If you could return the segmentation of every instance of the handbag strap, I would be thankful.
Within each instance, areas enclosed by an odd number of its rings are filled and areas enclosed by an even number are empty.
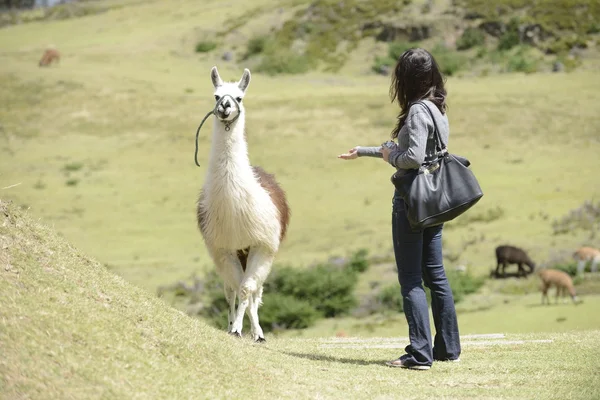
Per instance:
[[[431,110],[427,104],[423,101],[418,101],[412,104],[420,104],[426,109],[430,116],[434,125],[434,134],[432,140],[428,138],[426,147],[428,150],[433,146],[434,151],[428,153],[434,153],[434,158],[428,161],[426,160],[423,164],[429,164],[436,161],[440,157],[447,153],[447,146],[442,140],[437,125],[436,120]]]

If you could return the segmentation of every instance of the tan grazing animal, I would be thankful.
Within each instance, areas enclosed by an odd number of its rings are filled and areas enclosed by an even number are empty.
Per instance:
[[[590,247],[581,247],[572,255],[578,263],[577,270],[577,274],[583,276],[585,268],[588,262],[591,262],[591,266],[590,268],[591,272],[597,272],[597,267],[600,262],[600,250]]]
[[[58,62],[60,59],[60,53],[55,49],[47,49],[44,53],[42,57],[39,62],[39,67],[48,66],[53,62]]]
[[[542,304],[544,304],[546,299],[550,305],[550,301],[548,295],[548,291],[551,286],[556,286],[556,303],[558,303],[558,299],[561,292],[564,297],[567,291],[576,305],[578,301],[571,277],[565,272],[553,269],[539,269],[538,274],[543,283],[542,290]]]

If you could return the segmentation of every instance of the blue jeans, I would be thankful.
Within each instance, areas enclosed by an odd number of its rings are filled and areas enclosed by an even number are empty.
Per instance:
[[[418,230],[412,229],[406,216],[403,200],[396,193],[393,203],[393,218],[392,223],[394,250],[405,315],[408,323],[410,344],[405,348],[407,354],[402,358],[408,360],[406,364],[431,365],[434,360],[453,360],[458,358],[461,352],[457,318],[452,292],[443,267],[442,250],[442,225]],[[436,332],[434,340],[432,344],[427,298],[423,286],[423,281],[431,293],[431,305]]]

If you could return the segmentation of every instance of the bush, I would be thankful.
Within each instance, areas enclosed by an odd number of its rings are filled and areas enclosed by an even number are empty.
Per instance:
[[[371,68],[375,72],[381,74],[388,71],[393,68],[396,64],[401,55],[406,51],[417,46],[414,42],[413,44],[405,42],[391,42],[388,46],[388,54],[385,56],[376,56],[374,63]]]
[[[362,273],[366,271],[369,266],[369,262],[367,258],[368,251],[365,249],[361,249],[354,253],[345,267],[354,273]]]
[[[259,312],[261,325],[265,331],[269,331],[276,329],[301,329],[309,327],[313,325],[315,321],[322,316],[308,301],[302,300],[292,296],[279,293],[268,293],[263,299],[263,304]]]
[[[260,63],[256,68],[257,72],[262,72],[270,75],[283,74],[298,74],[305,73],[313,66],[307,57],[297,54],[291,50],[282,47],[268,46],[264,53],[263,57]]]
[[[466,273],[458,271],[447,271],[447,275],[453,295],[455,304],[463,300],[465,296],[476,292],[485,282],[485,276],[475,277],[469,273]]]
[[[402,313],[403,311],[403,300],[400,289],[399,284],[394,285],[386,286],[377,294],[376,299],[378,308],[383,312],[391,310],[395,310]]]
[[[508,58],[507,69],[508,72],[517,72],[532,73],[537,72],[538,68],[538,64],[537,60],[533,59],[522,52],[520,52]]]
[[[216,43],[212,41],[201,41],[197,43],[195,47],[195,51],[199,53],[204,53],[209,52],[213,50],[217,47],[217,43]]]
[[[512,48],[520,44],[519,25],[519,20],[515,18],[512,18],[506,27],[506,31],[502,35],[499,40],[498,46],[498,50],[504,51]]]
[[[268,36],[259,36],[253,38],[248,41],[247,46],[246,52],[244,56],[246,59],[255,55],[263,53],[267,47],[268,43]]]
[[[465,64],[466,60],[463,56],[455,51],[449,49],[443,45],[439,44],[431,52],[436,60],[441,71],[444,75],[451,76],[455,75]]]
[[[575,263],[567,263],[563,264],[560,264],[552,266],[553,269],[556,269],[562,271],[566,273],[572,277],[576,277],[577,275],[577,264]]]
[[[394,64],[398,61],[401,55],[406,51],[412,48],[417,47],[416,44],[413,44],[405,42],[393,42],[389,44],[388,51],[388,56],[393,60]]]
[[[265,285],[265,293],[279,293],[292,296],[308,302],[325,317],[333,317],[348,313],[357,303],[353,292],[357,281],[356,274],[332,265],[325,264],[306,269],[286,267],[275,270]]]
[[[484,33],[480,30],[476,28],[467,28],[456,42],[456,46],[458,50],[467,50],[474,47],[483,45],[485,41],[485,37]]]

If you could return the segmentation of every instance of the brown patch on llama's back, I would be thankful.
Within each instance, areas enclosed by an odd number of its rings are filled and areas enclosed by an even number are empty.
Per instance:
[[[43,54],[39,62],[39,67],[51,65],[50,64],[55,61],[58,62],[60,59],[60,53],[55,49],[47,49]]]
[[[253,166],[252,168],[260,184],[269,194],[271,199],[275,205],[279,212],[279,220],[281,227],[280,241],[283,241],[286,235],[290,217],[290,209],[288,205],[285,193],[276,180],[274,175],[268,173],[262,168],[258,166]]]

